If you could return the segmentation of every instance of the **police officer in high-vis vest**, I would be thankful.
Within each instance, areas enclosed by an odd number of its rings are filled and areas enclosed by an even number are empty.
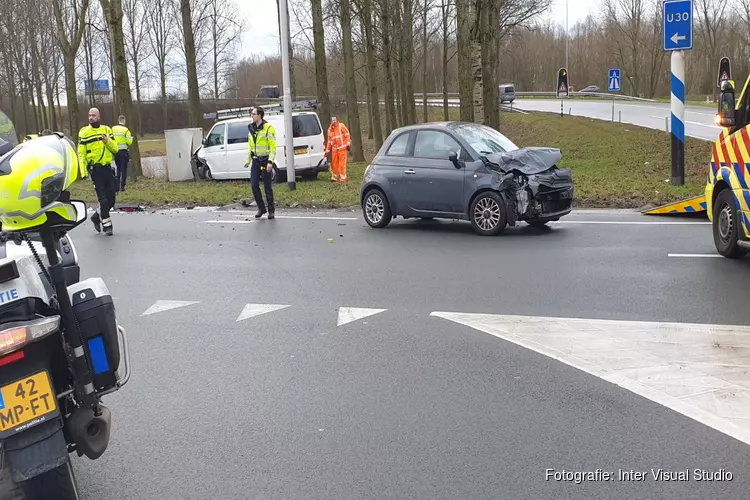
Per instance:
[[[125,191],[127,169],[129,161],[129,146],[132,145],[133,139],[132,135],[126,124],[126,120],[125,116],[119,115],[119,124],[111,128],[114,135],[114,139],[118,146],[118,151],[115,155],[115,162],[117,169],[115,191]]]
[[[252,190],[258,209],[255,218],[260,218],[266,211],[259,185],[262,176],[268,207],[268,219],[275,219],[275,208],[272,185],[272,173],[277,149],[275,128],[269,123],[264,120],[264,111],[261,107],[257,107],[252,110],[251,115],[253,122],[249,125],[248,144],[248,157],[245,168],[251,165],[251,182]]]
[[[119,151],[112,130],[108,126],[100,124],[100,111],[96,108],[90,108],[88,116],[89,124],[80,130],[78,144],[78,156],[82,166],[88,170],[92,179],[99,202],[99,212],[94,213],[91,218],[97,232],[101,232],[103,226],[106,235],[113,235],[112,222],[110,216],[110,210],[115,206],[115,174],[113,168],[114,155]]]

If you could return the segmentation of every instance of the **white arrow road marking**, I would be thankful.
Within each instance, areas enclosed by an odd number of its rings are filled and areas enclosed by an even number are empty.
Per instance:
[[[388,309],[351,308],[349,307],[341,307],[339,309],[337,326],[341,326],[385,311]]]
[[[243,310],[238,317],[236,321],[237,322],[257,316],[290,307],[290,305],[266,304],[246,304]]]
[[[156,313],[163,312],[169,310],[183,307],[199,303],[198,301],[187,301],[165,300],[158,300],[148,309],[140,316],[150,315]]]
[[[545,355],[622,387],[700,422],[750,445],[750,326],[741,326],[624,321],[432,312],[431,316],[440,317],[498,337]]]

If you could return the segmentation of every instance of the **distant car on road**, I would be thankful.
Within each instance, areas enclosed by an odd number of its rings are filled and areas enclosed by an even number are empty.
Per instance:
[[[562,155],[558,149],[536,147],[520,148],[498,131],[485,125],[462,122],[444,122],[406,126],[393,131],[365,171],[360,197],[364,218],[371,227],[384,228],[395,216],[468,220],[479,235],[497,235],[507,226],[522,220],[533,226],[541,226],[550,221],[555,221],[571,212],[574,189],[570,170],[556,167]]]
[[[512,84],[503,84],[499,86],[499,93],[500,103],[502,104],[507,101],[512,103],[516,99],[515,86]]]
[[[599,87],[595,85],[590,85],[580,90],[579,92],[584,93],[600,93],[600,87]]]

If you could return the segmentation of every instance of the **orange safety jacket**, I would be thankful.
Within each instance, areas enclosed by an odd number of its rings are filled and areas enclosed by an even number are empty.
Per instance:
[[[351,139],[349,131],[343,123],[338,122],[335,124],[331,124],[328,129],[327,139],[325,151],[326,156],[331,150],[336,151],[347,148],[351,146]]]

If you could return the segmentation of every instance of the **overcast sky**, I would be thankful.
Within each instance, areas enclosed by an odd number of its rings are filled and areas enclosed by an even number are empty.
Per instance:
[[[259,55],[271,55],[279,53],[278,21],[277,15],[276,0],[239,0],[241,14],[247,19],[249,28],[244,34],[241,56],[246,57],[254,54]],[[568,0],[569,25],[573,26],[576,22],[585,18],[588,13],[598,14],[597,7],[600,2],[593,0]],[[566,0],[553,0],[553,10],[547,15],[552,18],[558,18],[564,25],[565,17]]]

